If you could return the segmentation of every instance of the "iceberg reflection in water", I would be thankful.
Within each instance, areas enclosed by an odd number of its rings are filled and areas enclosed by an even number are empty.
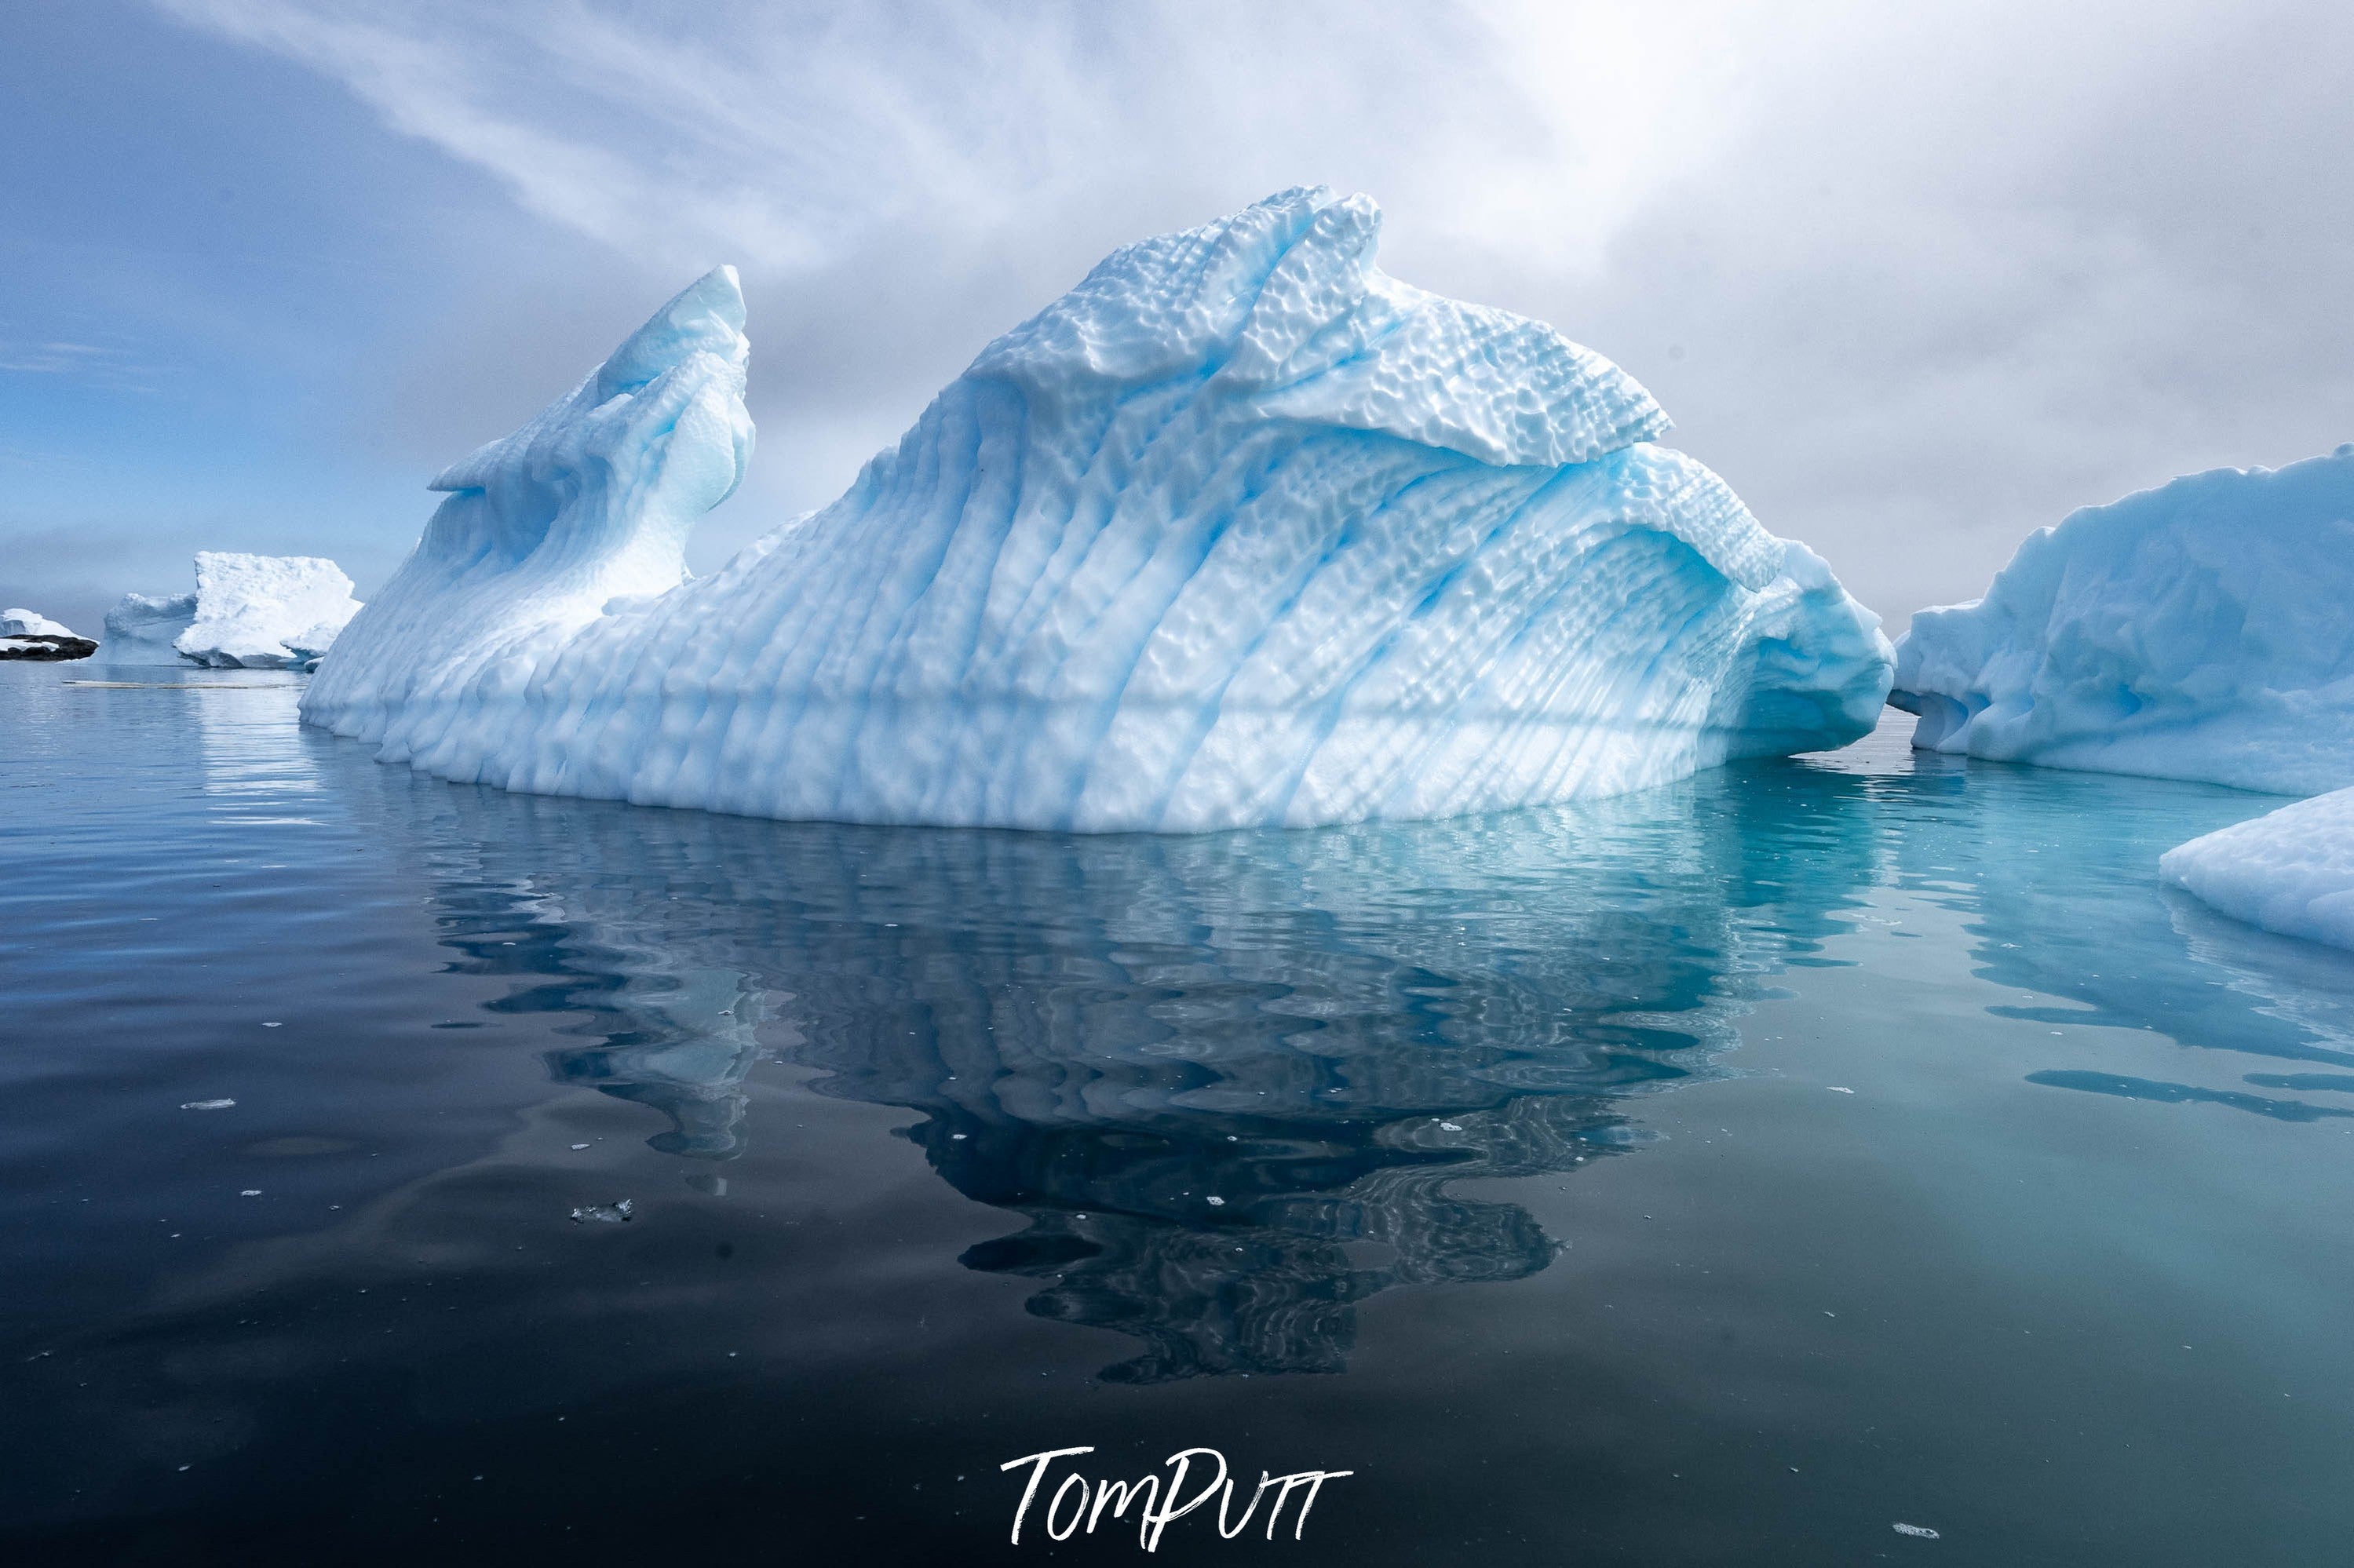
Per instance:
[[[1007,1562],[1007,1457],[1081,1442],[1125,1475],[1198,1442],[1245,1466],[1353,1467],[1295,1554],[1305,1563],[1850,1562],[1888,1548],[1890,1520],[1924,1521],[1978,1560],[2201,1564],[2327,1562],[2353,1528],[2354,1350],[2341,1330],[2354,1266],[2339,1234],[2354,1185],[2354,959],[2231,923],[2159,885],[2158,853],[2268,804],[2217,788],[1911,755],[1895,728],[1836,757],[1737,766],[1638,797],[1468,821],[1173,839],[882,830],[727,819],[447,785],[294,724],[290,678],[243,673],[80,687],[48,668],[0,671],[0,700],[26,739],[0,833],[0,987],[13,1008],[0,1076],[0,1394],[19,1441],[0,1470],[0,1557],[90,1562],[147,1557],[166,1533],[242,1562],[539,1560],[557,1523],[582,1563],[702,1553],[828,1561]]]
[[[747,1114],[747,1074],[769,1056],[815,1072],[818,1092],[917,1111],[906,1134],[960,1192],[1027,1217],[1026,1228],[965,1252],[970,1267],[1039,1279],[1032,1312],[1132,1334],[1148,1348],[1105,1375],[1148,1383],[1204,1373],[1341,1371],[1353,1341],[1352,1305],[1394,1284],[1514,1279],[1545,1267],[1556,1245],[1521,1206],[1455,1193],[1459,1180],[1556,1172],[1643,1143],[1638,1097],[1714,1073],[1763,978],[1841,927],[1829,917],[1871,873],[1872,837],[1831,828],[1861,808],[1861,778],[1792,768],[1682,787],[1706,800],[1670,806],[1659,797],[1441,823],[1184,838],[1076,836],[790,824],[426,787],[385,799],[454,821],[402,825],[402,839],[478,845],[466,864],[438,869],[436,914],[461,966],[519,982],[493,1011],[578,1014],[548,1064],[556,1077],[659,1108],[672,1123],[650,1140],[666,1153],[726,1160],[765,1133]]]

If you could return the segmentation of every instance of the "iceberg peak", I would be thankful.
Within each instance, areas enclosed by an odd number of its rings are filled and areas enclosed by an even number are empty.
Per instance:
[[[1121,248],[1061,299],[982,350],[967,375],[1012,381],[1031,393],[1051,395],[1075,384],[1140,385],[1192,372],[1253,414],[1385,433],[1500,465],[1555,466],[1584,461],[1667,432],[1671,423],[1648,391],[1609,360],[1528,318],[1428,293],[1389,277],[1375,263],[1383,214],[1372,198],[1316,186],[1288,189],[1225,220]]]
[[[698,280],[539,418],[441,474],[445,497],[403,568],[347,630],[302,699],[303,715],[437,775],[514,789],[786,818],[1102,831],[1180,831],[1447,815],[1641,788],[1737,757],[1840,745],[1871,728],[1889,683],[1889,643],[1816,557],[1765,531],[1714,473],[1650,440],[1668,427],[1656,401],[1617,366],[1538,322],[1414,290],[1378,269],[1379,207],[1314,186],[1116,251],[1066,294],[989,345],[833,504],[773,530],[710,577],[685,580],[685,533],[739,482],[751,451],[741,290],[726,268]]]

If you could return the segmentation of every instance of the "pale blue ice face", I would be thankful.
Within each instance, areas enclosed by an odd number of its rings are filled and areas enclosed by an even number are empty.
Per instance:
[[[2194,474],[2103,506],[2088,506],[2030,537],[1978,601],[1919,612],[1899,645],[1894,701],[1920,715],[1915,745],[2004,760],[2203,780],[2285,794],[2306,795],[2354,785],[2354,444],[2275,471],[2226,469]]]
[[[1061,300],[990,345],[832,506],[779,527],[708,578],[684,581],[686,531],[741,479],[749,453],[743,302],[726,268],[695,284],[539,419],[448,470],[435,484],[451,493],[409,562],[345,634],[304,699],[305,717],[440,777],[528,790],[797,820],[1070,830],[1185,832],[1452,816],[1644,789],[1738,757],[1832,747],[1872,727],[1893,658],[1877,624],[1809,551],[1766,532],[1707,468],[1651,440],[1668,423],[1655,401],[1617,366],[1540,323],[1416,291],[1374,266],[1379,209],[1320,188],[1284,192],[1228,218],[1118,250]]]

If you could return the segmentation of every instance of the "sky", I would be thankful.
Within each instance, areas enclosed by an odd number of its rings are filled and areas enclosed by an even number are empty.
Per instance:
[[[123,591],[186,592],[197,548],[332,556],[368,593],[398,566],[431,510],[428,477],[561,395],[673,291],[721,260],[744,272],[759,442],[748,483],[704,523],[690,556],[704,570],[776,524],[833,497],[988,341],[1049,302],[1121,242],[1206,220],[1285,186],[1321,181],[1382,203],[1384,269],[1419,286],[1538,316],[1633,372],[1678,421],[1668,440],[1719,471],[1772,531],[1809,543],[1896,631],[1917,607],[1974,597],[2032,528],[2186,471],[2294,461],[2354,437],[2354,96],[2343,88],[2354,10],[2341,4],[1784,0],[1780,5],[1037,0],[1026,5],[585,0],[10,0],[0,18],[0,596],[90,631]]]

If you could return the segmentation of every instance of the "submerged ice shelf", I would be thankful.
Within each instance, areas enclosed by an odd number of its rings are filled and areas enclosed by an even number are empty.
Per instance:
[[[1116,251],[1067,295],[989,346],[834,504],[769,533],[710,577],[687,580],[682,547],[695,519],[735,490],[751,453],[742,299],[729,268],[686,289],[562,400],[434,481],[448,494],[402,571],[349,625],[302,699],[303,716],[440,776],[517,789],[794,819],[1111,831],[1185,831],[1447,815],[1643,788],[1737,757],[1836,747],[1868,731],[1887,689],[1893,655],[1877,625],[1807,549],[1768,535],[1708,469],[1653,442],[1667,418],[1625,372],[1539,323],[1413,290],[1374,266],[1379,209],[1320,189],[1287,191],[1231,217]]]
[[[1920,612],[1899,644],[1893,703],[1919,715],[1914,746],[1997,759],[2200,780],[2282,794],[2313,794],[2354,781],[2354,443],[2282,469],[2214,470],[2078,513],[2029,538],[1979,601]]]

